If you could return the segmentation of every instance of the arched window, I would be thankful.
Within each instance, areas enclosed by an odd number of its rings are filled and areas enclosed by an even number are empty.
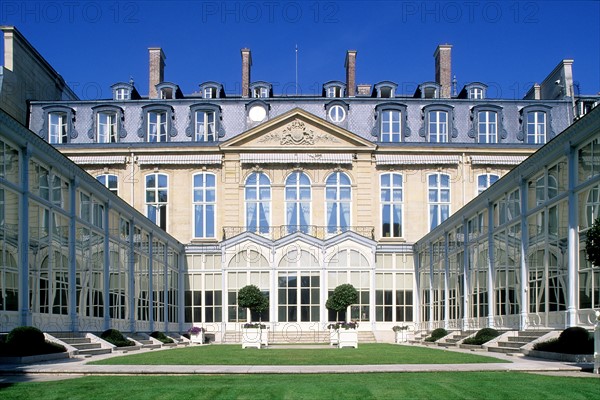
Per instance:
[[[402,237],[402,213],[403,191],[403,178],[401,174],[393,173],[381,174],[380,181],[381,220],[382,237]]]
[[[117,196],[118,194],[118,178],[116,175],[110,174],[103,174],[98,176],[95,178]]]
[[[478,190],[477,194],[480,194],[499,179],[499,176],[494,174],[483,174],[478,176]]]
[[[157,225],[164,230],[166,230],[167,224],[168,185],[168,176],[164,174],[154,173],[145,176],[145,190],[146,216]]]
[[[216,183],[215,175],[211,173],[198,173],[193,176],[193,194],[194,216],[194,238],[215,238],[216,202]]]
[[[428,176],[428,190],[429,212],[429,222],[430,230],[434,228],[450,216],[450,176],[446,174],[437,173],[439,174],[432,174]]]
[[[351,182],[348,176],[342,172],[334,172],[326,179],[326,206],[327,228],[327,232],[332,234],[349,230],[351,215]]]
[[[304,233],[308,233],[309,226],[311,222],[311,182],[307,175],[302,172],[293,172],[286,180],[285,186],[286,218],[287,232],[291,233],[299,231]]]
[[[270,218],[271,188],[269,178],[264,173],[256,172],[249,175],[245,184],[246,223],[246,228],[248,231],[262,234],[269,234]]]

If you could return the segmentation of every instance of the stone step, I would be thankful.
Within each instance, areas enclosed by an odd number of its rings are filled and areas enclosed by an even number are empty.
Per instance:
[[[82,350],[97,349],[102,347],[103,346],[99,343],[81,343],[79,344],[71,344],[71,345],[80,351]]]
[[[92,341],[88,338],[64,338],[58,337],[54,337],[65,343],[74,346],[72,347],[76,347],[79,345],[88,344]]]
[[[503,342],[498,342],[498,347],[512,348],[516,348],[517,349],[529,343],[530,342],[509,342],[501,341]]]
[[[489,347],[487,348],[488,352],[492,352],[508,354],[515,353],[520,353],[519,349],[504,347]]]
[[[94,348],[96,349],[92,349],[80,350],[78,351],[78,355],[87,357],[95,355],[106,354],[112,353],[112,349],[108,348]]]

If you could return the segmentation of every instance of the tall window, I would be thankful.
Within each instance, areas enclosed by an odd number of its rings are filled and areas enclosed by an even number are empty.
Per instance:
[[[148,142],[167,142],[167,113],[163,111],[150,111],[148,114]]]
[[[67,113],[59,112],[48,113],[49,123],[49,143],[56,144],[62,144],[68,142]]]
[[[99,112],[97,115],[97,143],[113,143],[117,142],[117,117],[116,113],[110,112]]]
[[[349,229],[350,221],[351,199],[351,183],[349,178],[344,172],[334,172],[326,179],[326,202],[327,224],[327,233],[336,233],[340,231],[345,231]]]
[[[194,237],[199,238],[215,238],[215,221],[216,199],[216,194],[215,175],[210,173],[200,173],[193,176],[194,230]]]
[[[445,111],[429,111],[429,127],[428,131],[429,135],[429,141],[436,143],[443,143],[448,142],[448,113]]]
[[[403,190],[403,178],[401,174],[393,173],[382,174],[380,179],[381,201],[381,211],[382,237],[402,237],[402,212]]]
[[[246,218],[246,229],[252,232],[265,234],[269,233],[270,219],[271,188],[269,178],[263,173],[254,172],[247,178],[245,186]]]
[[[499,176],[494,174],[483,174],[478,176],[478,190],[477,194],[480,194],[499,179]]]
[[[118,178],[116,175],[110,174],[104,174],[96,177],[96,179],[116,195],[118,195]]]
[[[526,143],[533,144],[542,144],[546,142],[546,113],[541,111],[535,111],[527,113],[527,124],[526,139]]]
[[[146,216],[157,225],[164,230],[166,230],[167,224],[168,185],[168,175],[156,173],[152,174],[146,175]]]
[[[311,219],[311,182],[307,175],[301,172],[294,172],[286,178],[285,188],[286,210],[286,222],[288,233],[291,233],[299,231],[307,233]]]
[[[428,190],[429,212],[429,221],[430,229],[434,228],[450,216],[450,176],[446,174],[433,174],[428,176]]]
[[[401,130],[401,115],[400,111],[392,110],[384,110],[381,114],[381,142],[400,142],[401,138],[400,134]]]
[[[479,111],[478,114],[478,143],[497,143],[497,113],[493,111]]]
[[[195,140],[202,142],[211,142],[215,140],[215,113],[211,111],[195,111],[195,118],[196,119],[195,126]]]

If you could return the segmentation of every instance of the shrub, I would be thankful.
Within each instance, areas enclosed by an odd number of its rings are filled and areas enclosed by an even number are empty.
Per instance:
[[[481,345],[499,336],[500,334],[498,331],[492,328],[484,328],[479,330],[474,337],[463,340],[463,344],[476,345]]]
[[[45,354],[58,353],[66,351],[66,349],[62,345],[46,342],[44,335],[38,328],[28,326],[14,328],[7,336],[5,342],[0,347],[0,354],[11,356],[27,356]]]
[[[442,338],[447,335],[448,335],[448,332],[443,328],[438,328],[433,331],[432,330],[431,336],[426,338],[425,341],[430,342],[434,342]]]
[[[121,332],[115,329],[108,329],[101,334],[101,338],[114,345],[118,347],[123,347],[132,346],[136,344],[132,341],[128,340],[123,336]]]
[[[594,350],[593,336],[585,329],[581,327],[570,327],[563,331],[558,338],[543,342],[536,343],[534,346],[534,350],[560,353],[567,354],[593,354]]]
[[[174,342],[171,338],[167,337],[164,333],[159,331],[155,331],[150,334],[150,336],[158,340],[163,343],[167,344],[168,343],[174,343]]]

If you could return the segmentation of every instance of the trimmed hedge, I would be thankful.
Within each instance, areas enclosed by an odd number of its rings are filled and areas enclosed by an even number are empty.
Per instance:
[[[157,331],[155,331],[151,333],[150,336],[166,344],[173,343],[175,342],[170,338],[166,336],[163,332]]]
[[[593,335],[591,334],[585,329],[581,327],[570,327],[563,331],[558,338],[543,342],[536,343],[534,346],[534,350],[559,353],[568,354],[594,354],[594,342]]]
[[[64,346],[46,341],[43,332],[36,328],[31,326],[21,326],[13,329],[7,336],[5,342],[0,343],[0,355],[9,356],[29,356],[65,352],[66,350]]]
[[[465,339],[462,344],[475,345],[481,345],[499,336],[500,334],[498,331],[492,328],[484,328],[479,330],[474,337]]]
[[[448,331],[447,331],[443,328],[438,328],[433,331],[432,330],[431,336],[426,338],[425,341],[430,342],[434,342],[442,338],[447,335],[448,335]]]
[[[134,346],[135,344],[134,342],[127,339],[123,336],[121,332],[115,329],[108,329],[102,333],[100,337],[110,343],[118,347]]]

